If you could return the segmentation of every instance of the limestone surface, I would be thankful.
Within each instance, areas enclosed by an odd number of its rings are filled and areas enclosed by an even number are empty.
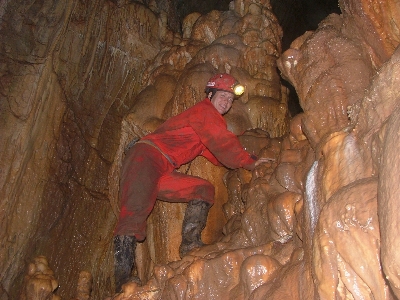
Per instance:
[[[171,31],[165,1],[61,1],[45,0],[25,2],[1,1],[0,6],[0,249],[0,299],[294,299],[400,299],[399,214],[398,206],[400,69],[399,50],[400,7],[397,1],[363,0],[339,0],[341,14],[330,14],[317,28],[298,37],[284,53],[281,49],[282,32],[267,0],[233,0],[228,10],[189,15],[183,22],[182,33]],[[158,201],[148,221],[148,238],[136,248],[137,271],[142,283],[126,282],[121,294],[114,294],[113,277],[112,235],[118,212],[118,185],[121,160],[130,141],[156,129],[159,124],[203,99],[205,82],[216,72],[229,72],[246,86],[246,91],[226,116],[229,129],[238,135],[246,151],[269,160],[251,172],[214,166],[201,157],[178,170],[210,180],[216,187],[216,202],[211,210],[203,238],[208,244],[179,259],[180,231],[185,205]],[[290,117],[287,106],[288,91],[281,83],[281,76],[292,84],[297,93],[303,112]]]

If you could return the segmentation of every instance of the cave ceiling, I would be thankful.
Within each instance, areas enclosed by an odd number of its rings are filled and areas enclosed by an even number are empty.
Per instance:
[[[273,11],[283,29],[284,34],[283,35],[282,46],[283,50],[288,48],[293,40],[308,30],[315,30],[320,22],[327,16],[332,13],[341,14],[337,0],[271,0],[270,3]],[[176,30],[181,30],[179,25],[185,16],[193,12],[199,12],[204,15],[212,10],[219,10],[224,11],[228,10],[229,4],[232,0],[222,0],[218,1],[208,0],[201,1],[191,0],[171,0],[177,4],[170,6],[176,8],[179,21],[177,22],[173,19],[175,23],[169,24]]]

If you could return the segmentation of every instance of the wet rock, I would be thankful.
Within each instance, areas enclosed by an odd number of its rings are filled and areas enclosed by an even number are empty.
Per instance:
[[[47,260],[44,256],[38,256],[30,263],[28,267],[28,271],[24,279],[24,283],[21,294],[19,299],[24,300],[33,299],[37,300],[41,299],[60,300],[61,298],[54,293],[58,286],[58,281],[55,279],[53,271],[49,268]]]

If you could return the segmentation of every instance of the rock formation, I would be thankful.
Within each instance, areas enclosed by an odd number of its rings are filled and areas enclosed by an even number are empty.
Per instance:
[[[287,299],[400,299],[398,213],[397,204],[399,85],[399,45],[400,8],[395,1],[339,0],[342,15],[330,14],[317,28],[298,37],[285,52],[281,53],[282,32],[267,0],[234,0],[227,11],[213,11],[207,14],[192,13],[183,20],[182,35],[169,29],[169,12],[163,10],[163,1],[45,1],[18,3],[3,1],[0,5],[0,140],[0,206],[1,210],[0,299]],[[209,179],[216,187],[216,202],[211,211],[203,237],[208,244],[179,260],[180,228],[185,205],[157,202],[148,222],[148,239],[137,247],[138,273],[144,285],[127,282],[121,294],[113,295],[111,239],[118,209],[118,189],[119,169],[125,148],[131,140],[154,130],[160,123],[203,99],[205,82],[215,72],[229,72],[246,85],[246,91],[226,116],[229,129],[239,136],[244,148],[250,152],[270,159],[252,172],[215,167],[200,157],[179,170]],[[277,69],[296,89],[304,113],[290,117],[287,106],[287,90],[282,85]]]

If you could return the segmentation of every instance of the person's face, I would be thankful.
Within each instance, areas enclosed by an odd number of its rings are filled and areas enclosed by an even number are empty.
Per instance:
[[[229,92],[223,91],[217,91],[214,96],[211,100],[211,102],[220,114],[223,115],[228,112],[232,105],[234,98],[234,94]]]

